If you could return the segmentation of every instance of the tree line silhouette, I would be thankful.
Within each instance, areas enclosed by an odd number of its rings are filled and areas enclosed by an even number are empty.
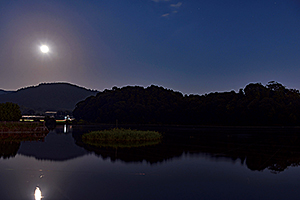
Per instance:
[[[0,121],[18,121],[21,117],[21,113],[19,105],[14,103],[8,102],[4,103],[0,103]]]
[[[88,122],[110,124],[116,123],[116,121],[121,124],[171,124],[194,125],[300,125],[300,94],[298,90],[294,89],[288,89],[279,82],[271,81],[265,86],[260,83],[250,83],[244,89],[240,89],[239,92],[232,91],[228,92],[217,92],[201,95],[183,95],[182,93],[154,85],[145,88],[138,86],[128,86],[121,88],[114,87],[110,90],[105,90],[99,93],[95,96],[91,96],[77,104],[73,112],[74,117],[78,120],[83,120]]]

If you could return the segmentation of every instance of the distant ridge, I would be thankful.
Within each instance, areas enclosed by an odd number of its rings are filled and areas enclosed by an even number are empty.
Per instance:
[[[72,111],[75,107],[76,103],[90,96],[95,95],[98,91],[88,89],[75,85],[68,83],[42,83],[38,85],[26,87],[13,92],[10,91],[0,90],[0,103],[9,102],[17,103],[21,108],[22,112],[25,112],[29,110],[35,110],[33,111],[43,112],[48,110],[55,111],[61,110],[66,111],[64,110]]]
[[[13,91],[7,91],[0,89],[0,95],[11,93],[15,92]]]

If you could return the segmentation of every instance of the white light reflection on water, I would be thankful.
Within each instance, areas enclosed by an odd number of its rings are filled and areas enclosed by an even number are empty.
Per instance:
[[[65,123],[64,128],[64,133],[67,133],[67,125]]]
[[[41,200],[42,199],[42,195],[41,191],[39,187],[36,187],[34,195],[35,199],[36,200]]]

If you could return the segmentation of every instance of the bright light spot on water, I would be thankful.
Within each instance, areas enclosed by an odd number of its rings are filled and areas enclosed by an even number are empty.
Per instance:
[[[67,125],[65,123],[64,128],[64,133],[67,133]]]
[[[35,196],[35,200],[41,200],[42,198],[42,194],[40,189],[38,188],[40,187],[36,187],[34,195]]]

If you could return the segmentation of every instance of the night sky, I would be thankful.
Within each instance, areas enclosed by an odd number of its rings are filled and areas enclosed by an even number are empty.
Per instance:
[[[101,90],[130,85],[148,86],[154,84],[187,94],[202,94],[217,91],[228,91],[243,88],[250,82],[259,82],[265,85],[268,81],[275,80],[291,88],[300,89],[300,2],[296,0],[252,0],[248,1],[240,0],[90,0],[44,0],[12,1],[0,1],[0,88],[7,90],[12,90],[45,82],[68,82],[88,88]],[[49,53],[43,54],[39,48],[43,44],[48,45],[50,49]]]

